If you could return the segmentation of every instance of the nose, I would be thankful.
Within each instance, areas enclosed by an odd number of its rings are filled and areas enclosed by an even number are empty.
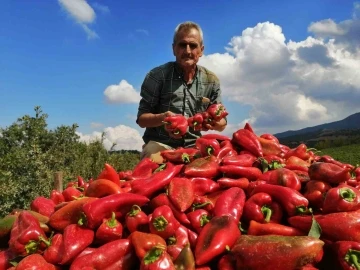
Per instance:
[[[190,44],[187,44],[186,47],[186,53],[191,53],[191,51]]]

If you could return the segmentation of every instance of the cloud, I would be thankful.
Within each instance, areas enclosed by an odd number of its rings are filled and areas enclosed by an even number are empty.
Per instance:
[[[358,100],[360,100],[360,49],[354,40],[360,39],[360,32],[357,36],[353,33],[360,30],[358,18],[353,18],[342,22],[336,23],[330,19],[311,23],[308,30],[315,35],[299,42],[287,41],[281,27],[270,22],[259,23],[242,31],[240,35],[231,38],[223,53],[217,53],[205,55],[201,58],[200,63],[216,73],[221,81],[224,102],[237,103],[251,107],[246,120],[250,121],[257,132],[270,132],[275,133],[290,129],[297,129],[342,119],[351,114],[359,111]],[[240,119],[235,123],[229,123],[228,129],[237,125],[239,129],[245,123],[244,119]]]
[[[95,3],[92,3],[92,7],[97,10],[103,13],[104,14],[109,13],[110,11],[109,7],[101,4],[97,2],[93,2]]]
[[[149,31],[144,29],[136,29],[136,32],[146,34],[144,35],[149,36]]]
[[[106,88],[104,92],[105,98],[107,103],[113,104],[122,103],[138,103],[140,100],[140,93],[136,91],[136,89],[125,80],[121,80],[119,84],[117,85],[111,85]]]
[[[112,149],[113,150],[136,150],[141,151],[143,143],[142,137],[137,130],[127,126],[119,125],[115,127],[108,127],[103,130],[104,134],[105,132],[103,143],[105,148],[108,150]],[[80,137],[80,141],[88,143],[93,141],[100,140],[103,133],[95,131],[90,134],[84,134],[78,131],[77,133]],[[115,144],[113,148],[111,147]]]
[[[103,123],[91,122],[90,125],[92,129],[96,129],[101,128],[105,125],[101,124]]]
[[[59,3],[68,14],[73,19],[81,26],[86,33],[87,34],[87,38],[90,39],[98,38],[98,36],[96,32],[90,29],[88,25],[94,22],[96,18],[96,15],[94,9],[85,1],[87,0],[58,0]]]

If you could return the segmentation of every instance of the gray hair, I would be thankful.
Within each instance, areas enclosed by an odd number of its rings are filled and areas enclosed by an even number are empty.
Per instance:
[[[174,35],[173,37],[173,41],[174,45],[176,42],[176,38],[179,32],[184,30],[187,31],[192,30],[190,29],[195,29],[199,32],[201,41],[201,45],[203,42],[203,32],[201,28],[197,23],[190,21],[185,21],[187,22],[180,23],[175,29]]]

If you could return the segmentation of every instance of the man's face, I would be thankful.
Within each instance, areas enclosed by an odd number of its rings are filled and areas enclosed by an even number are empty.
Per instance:
[[[199,59],[203,54],[204,47],[201,42],[201,38],[199,32],[194,28],[188,30],[182,30],[177,34],[175,43],[173,45],[173,53],[176,58],[176,62],[184,69],[192,67],[197,63]]]

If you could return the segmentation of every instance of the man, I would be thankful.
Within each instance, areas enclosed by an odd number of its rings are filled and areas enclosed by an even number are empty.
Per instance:
[[[181,139],[172,139],[162,125],[165,117],[175,114],[181,114],[187,117],[206,110],[210,104],[217,103],[221,103],[221,93],[219,80],[214,73],[201,66],[197,65],[198,60],[203,54],[204,49],[203,38],[203,33],[199,25],[193,22],[185,22],[178,25],[175,30],[172,47],[176,61],[167,63],[151,70],[146,76],[141,88],[141,98],[138,109],[137,122],[139,126],[146,129],[143,138],[145,144],[140,158],[149,157],[154,161],[160,163],[162,162],[162,158],[159,152],[166,149],[170,149],[180,147],[188,147],[193,145],[198,137],[202,135],[199,132],[189,128],[188,133]],[[207,126],[211,130],[223,131],[228,123],[224,119]]]

